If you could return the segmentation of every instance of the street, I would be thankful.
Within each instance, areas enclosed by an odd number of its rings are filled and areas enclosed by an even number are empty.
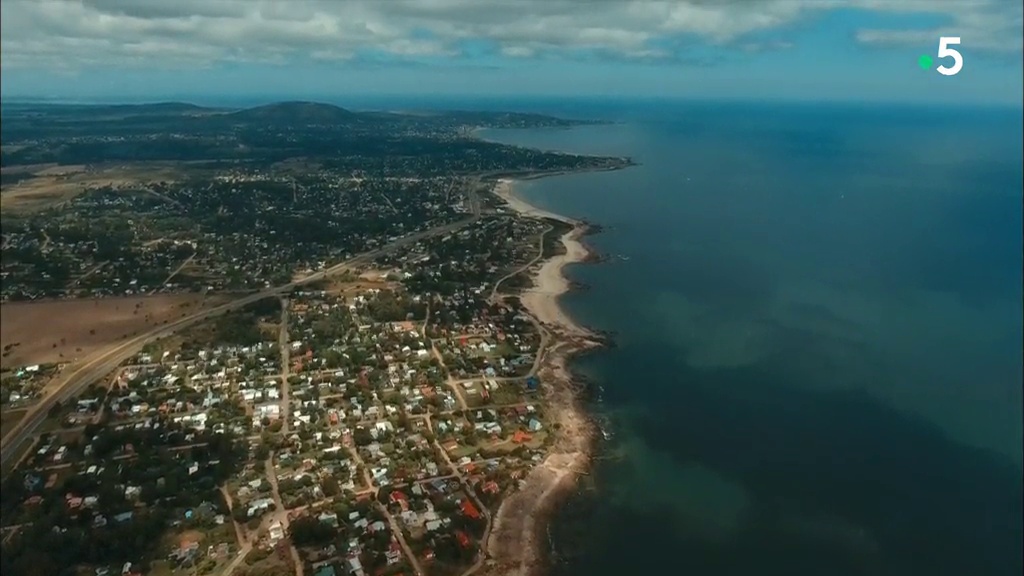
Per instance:
[[[16,466],[17,462],[12,460],[15,455],[24,456],[23,446],[47,417],[50,409],[55,405],[75,397],[88,385],[101,379],[147,344],[202,321],[269,297],[278,296],[300,286],[317,281],[353,267],[371,262],[376,258],[393,250],[416,243],[426,238],[448,233],[476,222],[481,217],[480,203],[476,193],[470,190],[471,216],[459,221],[404,237],[388,245],[359,255],[290,283],[266,289],[180,319],[130,339],[96,355],[74,370],[55,391],[30,408],[26,414],[0,441],[0,467],[6,472]]]

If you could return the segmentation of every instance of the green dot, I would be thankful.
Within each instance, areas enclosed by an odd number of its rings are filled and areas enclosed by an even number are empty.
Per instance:
[[[922,70],[927,70],[932,67],[933,61],[931,57],[925,54],[921,56],[918,60],[918,64]]]

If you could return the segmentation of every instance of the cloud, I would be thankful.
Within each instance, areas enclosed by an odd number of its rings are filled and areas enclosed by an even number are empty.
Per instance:
[[[861,43],[879,46],[929,46],[936,43],[939,36],[959,36],[971,49],[1019,56],[1024,48],[1024,35],[1021,31],[1024,26],[1024,6],[1020,2],[985,0],[954,0],[946,2],[915,0],[899,0],[886,2],[882,0],[861,0],[856,3],[865,8],[883,11],[912,13],[917,12],[935,12],[947,14],[951,21],[946,25],[925,29],[862,29],[857,31],[856,38]]]
[[[27,0],[4,0],[0,5],[0,66],[69,71],[85,67],[202,67],[224,62],[286,63],[297,57],[321,60],[354,60],[364,55],[402,60],[458,59],[466,42],[486,42],[495,47],[494,53],[507,58],[576,57],[583,52],[639,60],[663,59],[684,62],[692,56],[664,46],[697,41],[748,53],[787,48],[789,43],[753,37],[796,22],[810,14],[844,7],[905,14],[938,14],[950,22],[937,30],[863,29],[854,38],[867,45],[931,44],[939,34],[961,35],[975,49],[1021,53],[1021,4],[1004,0],[685,0],[670,1],[620,0]]]

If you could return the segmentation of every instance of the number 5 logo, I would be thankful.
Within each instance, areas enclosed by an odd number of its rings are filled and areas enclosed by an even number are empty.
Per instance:
[[[961,40],[960,37],[940,37],[939,41],[938,54],[938,58],[952,57],[954,62],[952,67],[947,67],[943,64],[936,69],[940,74],[948,76],[956,75],[961,69],[963,65],[963,58],[960,52],[948,46],[953,45],[959,45]]]

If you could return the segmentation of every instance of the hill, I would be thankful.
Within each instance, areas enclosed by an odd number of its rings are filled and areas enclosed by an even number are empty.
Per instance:
[[[46,116],[55,118],[68,117],[98,119],[163,116],[197,115],[213,113],[218,110],[182,102],[167,102],[136,104],[110,104],[94,105],[86,104],[42,103],[28,102],[20,103],[3,103],[2,109],[4,113],[20,115]]]
[[[276,103],[245,109],[230,113],[224,116],[234,121],[246,123],[250,122],[270,124],[293,125],[309,125],[344,124],[350,122],[357,117],[356,113],[334,105],[301,101],[293,101]]]

